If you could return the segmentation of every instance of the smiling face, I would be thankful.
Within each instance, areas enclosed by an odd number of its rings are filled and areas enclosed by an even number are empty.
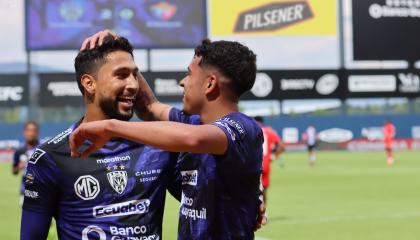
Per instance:
[[[208,73],[206,69],[201,67],[199,64],[201,57],[195,56],[194,57],[188,67],[188,72],[186,76],[180,81],[180,86],[184,88],[183,107],[183,111],[188,114],[200,114],[200,110],[201,110],[206,99],[206,90],[208,86],[208,81],[205,80],[208,76]]]
[[[110,53],[106,57],[106,61],[99,69],[97,74],[94,101],[95,105],[101,108],[101,109],[109,118],[127,121],[133,116],[133,104],[139,87],[138,82],[138,69],[134,62],[133,57],[127,52],[118,50]]]

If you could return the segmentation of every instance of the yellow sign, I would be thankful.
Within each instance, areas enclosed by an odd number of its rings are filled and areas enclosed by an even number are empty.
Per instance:
[[[337,0],[235,0],[208,0],[210,19],[209,17],[210,36],[250,35],[267,36],[278,36],[282,35],[291,36],[315,36],[337,35]]]

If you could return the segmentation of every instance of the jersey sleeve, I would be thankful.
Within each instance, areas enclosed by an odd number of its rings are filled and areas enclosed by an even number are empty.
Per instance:
[[[18,165],[20,161],[21,150],[19,149],[15,151],[13,155],[13,165],[12,163],[13,167],[19,166]]]
[[[232,160],[230,166],[244,167],[244,169],[253,169],[258,170],[260,168],[262,157],[262,150],[263,138],[261,129],[250,121],[240,117],[234,116],[225,117],[214,122],[212,124],[220,128],[226,135],[228,142],[228,147],[227,151],[224,155],[224,159],[228,159]]]
[[[171,109],[169,115],[169,121],[171,121],[189,124],[198,125],[200,124],[201,120],[199,116],[200,115],[189,115],[185,114],[180,110],[174,107],[172,108]]]
[[[58,178],[59,174],[57,173],[58,169],[53,160],[44,150],[37,148],[32,155],[28,162],[26,174],[24,177],[25,187],[23,208],[24,210],[42,213],[53,214],[55,210],[58,189],[57,187]]]
[[[22,212],[21,225],[21,240],[43,240],[47,239],[49,228],[51,223],[52,215],[45,213],[40,213],[27,210],[24,209]]]

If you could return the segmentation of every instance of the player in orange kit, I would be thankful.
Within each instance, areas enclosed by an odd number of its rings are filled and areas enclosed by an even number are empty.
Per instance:
[[[254,118],[260,125],[263,132],[264,139],[263,148],[262,176],[263,196],[265,204],[267,204],[267,189],[269,186],[270,164],[272,159],[272,150],[274,150],[274,156],[276,160],[285,149],[284,143],[282,142],[280,137],[275,130],[268,126],[263,124],[263,117],[258,116]]]
[[[394,161],[392,148],[394,136],[395,136],[395,127],[390,120],[386,120],[383,127],[384,137],[384,145],[387,155],[387,164],[389,165],[393,165]]]

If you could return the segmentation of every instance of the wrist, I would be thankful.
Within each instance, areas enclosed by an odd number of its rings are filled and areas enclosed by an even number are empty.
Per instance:
[[[118,123],[118,120],[114,119],[109,119],[108,121],[107,119],[104,127],[104,131],[108,137],[109,136],[110,138],[117,137],[119,136],[115,136],[115,130]]]

